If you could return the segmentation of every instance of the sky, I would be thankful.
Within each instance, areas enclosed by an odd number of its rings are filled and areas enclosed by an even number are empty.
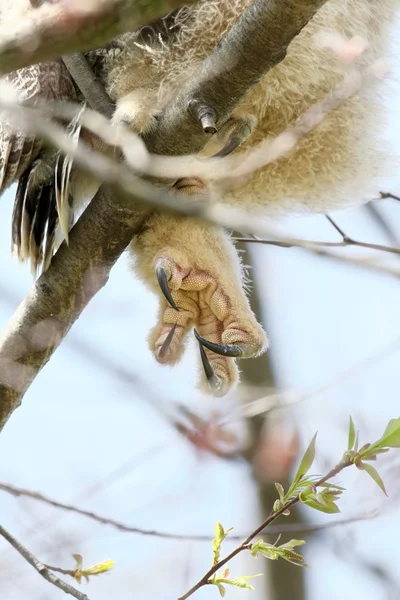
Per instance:
[[[211,534],[217,520],[243,534],[260,521],[260,511],[250,469],[244,461],[230,462],[199,452],[171,427],[165,415],[181,403],[205,416],[217,408],[229,420],[234,420],[240,400],[238,394],[222,400],[209,399],[195,390],[196,348],[193,342],[180,364],[173,369],[157,365],[147,348],[146,335],[153,324],[157,308],[155,298],[130,274],[126,255],[113,268],[109,283],[93,300],[34,383],[0,436],[0,481],[27,488],[138,527],[178,533]],[[309,391],[305,400],[285,409],[296,420],[302,448],[318,430],[317,472],[323,472],[338,461],[345,447],[348,418],[351,413],[365,441],[379,437],[390,418],[399,416],[400,362],[400,280],[309,254],[305,250],[252,246],[252,255],[265,326],[272,341],[270,355],[280,390]],[[151,598],[174,600],[205,572],[211,560],[210,543],[171,541],[125,533],[23,498],[17,499],[0,491],[0,514],[3,525],[43,561],[67,568],[74,566],[71,554],[79,551],[87,565],[110,557],[117,562],[114,570],[81,588],[93,600],[147,600]],[[400,458],[395,451],[382,461],[382,476],[387,486],[389,499],[361,472],[344,473],[340,480],[348,489],[341,503],[343,518],[380,510],[382,516],[343,528],[328,530],[308,543],[304,554],[311,567],[307,572],[307,600],[329,600],[390,600],[387,586],[362,565],[382,565],[390,582],[400,590],[397,562],[400,487],[398,478]],[[10,190],[0,201],[0,327],[4,326],[33,283],[28,268],[19,265],[9,256],[12,194]],[[0,540],[0,597],[9,600],[57,600],[64,595],[39,577],[5,541]],[[340,211],[334,217],[349,235],[372,243],[391,243],[364,208]],[[323,216],[287,220],[278,225],[282,233],[310,239],[338,240],[337,234]],[[400,120],[393,97],[389,99],[388,147],[397,155]],[[400,204],[386,199],[378,205],[400,238]],[[351,257],[371,256],[385,264],[400,267],[400,258],[348,248],[337,251]],[[232,564],[232,576],[260,572],[258,562],[242,556]],[[136,381],[125,381],[114,376],[112,366],[123,367]],[[254,580],[253,600],[265,598],[260,580]],[[217,597],[216,590],[205,589],[196,593],[199,600]],[[230,589],[227,598],[246,598],[247,591]],[[307,518],[321,522],[336,518],[307,512]],[[400,194],[400,176],[394,176],[389,191]],[[105,358],[110,369],[94,363],[97,355]],[[240,421],[231,423],[242,434],[244,425]]]

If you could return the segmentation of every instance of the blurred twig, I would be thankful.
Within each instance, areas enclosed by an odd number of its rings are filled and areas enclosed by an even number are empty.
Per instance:
[[[14,537],[0,525],[0,535],[13,546],[28,563],[45,579],[68,595],[72,596],[78,600],[89,600],[88,596],[80,592],[73,587],[57,577],[42,563]]]
[[[60,509],[75,513],[93,520],[103,525],[110,525],[121,531],[147,536],[156,537],[167,539],[186,541],[211,542],[214,536],[207,535],[185,534],[178,534],[147,529],[130,526],[124,523],[75,506],[57,501],[42,494],[8,484],[0,483],[0,490],[13,496],[18,497],[24,497],[32,499]],[[378,516],[378,512],[371,512],[365,514],[320,524],[313,525],[301,523],[294,523],[271,526],[269,526],[266,535],[276,535],[282,533],[307,532],[313,532],[352,524],[356,522],[373,519]],[[234,534],[229,536],[228,540],[235,541],[242,540],[245,535]]]

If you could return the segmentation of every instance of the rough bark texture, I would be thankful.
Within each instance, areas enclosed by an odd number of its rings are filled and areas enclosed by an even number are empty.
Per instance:
[[[61,247],[47,272],[41,276],[17,311],[0,340],[0,410],[0,430],[14,410],[20,405],[23,395],[89,301],[106,282],[111,268],[134,236],[146,214],[147,209],[139,210],[135,192],[113,194],[104,188],[86,210],[71,233],[69,247]],[[189,84],[161,116],[159,128],[146,140],[149,150],[161,154],[180,154],[198,152],[209,138],[188,110],[191,101],[195,100],[216,110],[218,125],[224,121],[243,97],[259,80],[262,75],[284,58],[287,46],[326,0],[256,0],[254,4],[245,12],[231,31],[204,62]],[[67,16],[71,14],[71,3],[64,2],[56,6],[43,6],[35,12],[36,34],[24,27],[10,35],[0,30],[0,71],[5,73],[40,60],[50,59],[71,51],[80,50],[103,43],[120,32],[151,20],[163,11],[157,2],[152,10],[149,1],[131,2],[121,0],[111,3],[98,0],[94,13],[83,13],[77,21],[68,22]],[[40,41],[35,50],[25,53],[23,44]],[[45,331],[43,339],[36,340],[37,332]],[[213,72],[215,77],[206,77]]]
[[[106,284],[112,267],[130,242],[141,222],[132,211],[132,198],[119,193],[117,206],[115,200],[116,196],[110,188],[103,186],[71,232],[69,248],[64,242],[55,256],[49,270],[39,278],[12,318],[0,339],[0,430],[10,415],[19,406],[23,396],[35,377],[51,356],[91,298]]]

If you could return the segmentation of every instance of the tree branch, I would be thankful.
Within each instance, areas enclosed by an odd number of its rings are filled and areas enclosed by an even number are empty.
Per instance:
[[[203,107],[212,109],[218,129],[227,119],[240,101],[256,85],[263,75],[285,58],[288,46],[293,39],[327,0],[255,0],[209,56],[205,60],[182,91],[162,114],[155,132],[145,137],[147,147],[151,153],[172,155],[193,153],[201,150],[210,137],[210,133],[202,127],[195,107]]]
[[[82,51],[103,45],[123,33],[137,29],[179,7],[180,3],[175,0],[84,0],[61,0],[55,3],[47,3],[19,18],[13,19],[0,25],[0,71],[3,75],[38,62],[45,62],[78,51]],[[192,4],[195,0],[185,0],[185,4]]]
[[[97,111],[109,119],[112,117],[115,107],[113,102],[106,92],[100,80],[94,74],[84,54],[76,52],[76,53],[63,57],[63,61],[73,79],[91,108]]]
[[[89,600],[88,596],[80,592],[70,585],[57,577],[28,550],[7,531],[0,524],[0,535],[10,543],[21,555],[42,577],[67,594],[72,596],[78,600]]]
[[[178,600],[186,600],[202,587],[211,583],[211,577],[233,558],[243,551],[249,549],[249,544],[267,527],[285,512],[300,502],[300,494],[291,500],[283,505],[279,510],[271,512],[267,519],[250,534],[244,541],[225,557],[212,566],[202,578],[185,594],[178,598]],[[342,461],[325,476],[313,484],[317,488],[334,477],[344,469],[354,464],[350,461]]]
[[[0,428],[4,425],[10,414],[19,406],[22,397],[39,371],[46,363],[90,300],[107,282],[111,268],[125,249],[139,228],[132,205],[132,198],[119,193],[117,206],[115,202],[116,196],[112,189],[103,186],[70,233],[70,247],[64,242],[54,257],[50,268],[35,283],[27,297],[17,310],[0,339]]]

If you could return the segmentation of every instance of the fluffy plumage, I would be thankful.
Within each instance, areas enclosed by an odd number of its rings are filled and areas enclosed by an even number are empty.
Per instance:
[[[150,337],[150,345],[159,362],[174,364],[181,355],[185,336],[193,325],[209,340],[242,348],[245,357],[256,355],[267,347],[266,337],[251,311],[243,289],[243,275],[238,255],[225,232],[190,220],[155,214],[132,244],[136,273],[160,295],[160,318]],[[349,99],[338,109],[331,112],[315,130],[305,137],[292,154],[260,169],[243,186],[225,193],[224,201],[266,214],[283,214],[289,212],[322,212],[363,201],[376,174],[381,176],[385,157],[379,146],[379,123],[377,117],[382,110],[377,90],[370,89]],[[88,57],[116,104],[114,122],[127,122],[139,134],[156,127],[156,116],[176,94],[249,4],[251,0],[203,0],[194,7],[176,12],[152,27],[125,35],[106,47],[88,53]],[[238,151],[243,152],[265,138],[276,136],[294,123],[298,116],[328,93],[340,82],[346,68],[336,55],[318,45],[315,34],[332,33],[346,37],[361,36],[368,44],[360,63],[368,64],[383,51],[389,28],[395,17],[396,0],[328,0],[291,44],[284,60],[265,75],[236,109],[231,118],[250,119],[255,125],[253,133]],[[30,256],[36,266],[50,251],[55,227],[54,155],[42,154],[40,142],[7,132],[4,124],[1,134],[0,182],[2,190],[19,177],[13,237],[19,256],[24,259]],[[41,96],[72,98],[76,93],[61,63],[56,62],[24,70],[17,73],[17,83],[29,97]],[[222,395],[238,380],[237,370],[232,359],[205,350],[215,376],[208,375],[208,384],[216,395]],[[174,300],[180,307],[179,313],[169,306],[160,293],[155,276],[156,265],[162,265],[168,277]],[[43,251],[44,238],[50,245]],[[71,192],[79,196],[76,185]]]

